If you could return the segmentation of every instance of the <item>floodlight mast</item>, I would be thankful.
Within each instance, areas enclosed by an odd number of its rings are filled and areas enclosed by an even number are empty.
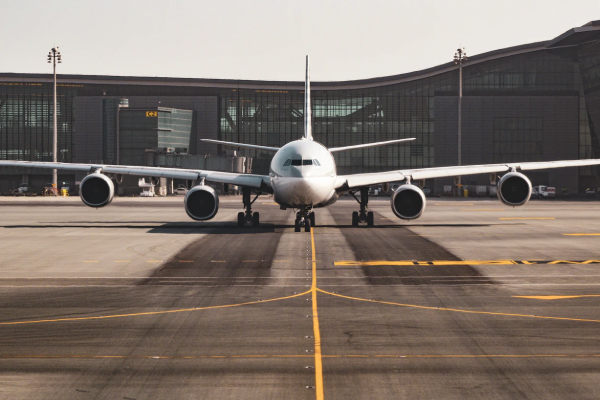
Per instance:
[[[62,63],[61,55],[58,47],[54,46],[48,54],[47,62],[53,64],[53,162],[57,163],[57,140],[58,142],[57,133],[57,88],[56,63]],[[57,169],[53,169],[53,179],[52,177],[53,188],[56,194],[58,189]]]
[[[458,166],[462,166],[462,139],[461,135],[462,121],[462,67],[464,62],[469,61],[465,51],[464,47],[457,50],[454,56],[454,62],[458,65],[459,69],[459,86],[458,109],[458,132],[457,136],[458,142]],[[460,198],[461,184],[461,176],[456,177],[459,194],[458,194]]]

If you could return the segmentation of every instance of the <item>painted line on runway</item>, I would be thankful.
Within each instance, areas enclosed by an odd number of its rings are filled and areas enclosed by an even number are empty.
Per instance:
[[[121,263],[132,262],[129,260],[116,260],[113,262],[117,263]]]
[[[258,260],[243,260],[242,263],[258,262],[260,261]]]
[[[314,228],[311,228],[310,234],[311,239],[312,261],[312,284],[311,289],[312,299],[313,327],[315,343],[315,348],[314,352],[315,362],[316,400],[323,400],[324,398],[323,380],[322,361],[321,340],[317,304],[317,293],[318,289],[317,284],[316,254],[314,236]]]
[[[532,299],[545,300],[551,300],[572,299],[576,298],[593,297],[600,297],[600,295],[542,295],[538,296],[513,296],[511,297],[518,298]]]
[[[161,263],[164,261],[160,260],[148,260],[145,262],[150,263]]]
[[[17,325],[41,323],[78,321],[89,320],[95,320],[115,318],[133,317],[142,316],[168,314],[197,311],[228,308],[265,303],[289,299],[299,297],[311,293],[311,289],[307,291],[297,294],[276,298],[224,305],[200,307],[149,312],[122,314],[117,314],[101,316],[80,317],[53,319],[32,320],[7,322],[0,322],[0,326],[5,325]]]
[[[100,261],[96,260],[86,260],[82,262],[86,263],[97,263]]]
[[[211,355],[177,356],[141,355],[137,356],[127,355],[0,355],[0,359],[107,359],[148,359],[171,360],[219,359],[254,359],[277,358],[312,358],[312,355],[285,355]],[[484,354],[480,355],[476,354],[380,354],[370,355],[348,354],[346,355],[323,355],[322,358],[431,358],[536,358],[599,358],[600,354],[496,354]]]
[[[542,260],[444,260],[422,261],[410,260],[392,261],[381,260],[377,261],[338,261],[334,262],[334,266],[457,266],[480,265],[543,265],[574,264],[584,265],[593,264],[600,264],[600,260],[582,260],[578,261],[568,260],[550,260],[546,261]]]
[[[441,307],[425,306],[420,305],[399,303],[383,301],[353,297],[325,291],[321,289],[316,289],[321,292],[333,296],[347,299],[373,303],[392,305],[410,308],[423,309],[437,311],[443,311],[463,313],[500,316],[530,318],[538,319],[557,320],[579,322],[595,322],[600,323],[600,320],[590,319],[575,318],[561,317],[545,316],[526,314],[506,313],[458,309]]]
[[[179,260],[179,263],[192,263],[195,261],[191,260]]]
[[[214,263],[224,263],[227,261],[217,260],[212,260],[209,262]]]
[[[562,235],[569,236],[600,236],[600,233],[572,233],[568,234],[564,234]]]
[[[554,220],[557,218],[553,217],[506,217],[502,218],[499,218],[499,220]]]

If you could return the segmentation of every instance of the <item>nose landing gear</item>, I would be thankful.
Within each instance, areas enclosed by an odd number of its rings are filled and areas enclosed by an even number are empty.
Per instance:
[[[261,193],[259,191],[253,200],[250,199],[252,192],[251,188],[242,187],[243,200],[243,204],[246,211],[238,213],[237,224],[240,227],[244,227],[246,223],[250,223],[255,227],[259,225],[260,217],[258,212],[252,212],[251,207]]]
[[[374,226],[374,216],[373,212],[367,211],[368,199],[368,187],[364,187],[359,189],[360,193],[360,201],[355,195],[356,191],[350,192],[350,193],[356,200],[360,205],[360,212],[352,212],[352,226],[357,226],[361,223],[365,223],[369,226]]]
[[[307,208],[303,208],[296,213],[295,228],[295,232],[300,232],[303,226],[306,232],[310,232],[311,228],[315,226],[315,214]]]

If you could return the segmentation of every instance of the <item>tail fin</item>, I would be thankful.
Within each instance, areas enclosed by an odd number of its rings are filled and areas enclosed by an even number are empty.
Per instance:
[[[307,54],[306,59],[306,67],[305,90],[304,113],[304,132],[303,139],[309,140],[313,140],[312,133],[312,128],[311,117],[312,111],[311,107],[310,90],[309,65],[309,57]]]

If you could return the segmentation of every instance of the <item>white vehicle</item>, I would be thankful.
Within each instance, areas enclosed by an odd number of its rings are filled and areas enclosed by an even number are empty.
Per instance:
[[[497,183],[497,194],[500,201],[509,206],[520,206],[526,204],[532,194],[532,184],[521,171],[551,168],[599,165],[599,159],[491,164],[425,168],[345,175],[337,175],[333,153],[362,148],[395,144],[416,139],[410,138],[333,148],[328,148],[312,139],[309,67],[307,55],[304,109],[304,133],[302,138],[291,142],[280,148],[202,139],[206,141],[228,146],[252,148],[274,152],[268,175],[245,174],[200,170],[156,167],[16,161],[0,161],[0,166],[10,166],[79,171],[85,171],[89,173],[80,183],[80,195],[83,202],[90,207],[103,207],[112,201],[114,194],[114,185],[109,175],[132,175],[156,178],[160,177],[198,181],[198,185],[190,189],[186,195],[184,203],[186,212],[192,219],[200,221],[212,219],[218,213],[219,199],[216,191],[204,182],[210,182],[236,185],[242,188],[244,212],[238,213],[238,225],[243,227],[246,223],[259,224],[259,212],[252,212],[252,205],[260,193],[270,193],[282,209],[291,208],[296,210],[295,230],[300,231],[302,227],[308,232],[315,223],[315,209],[333,204],[342,193],[349,193],[358,201],[360,210],[352,213],[352,225],[356,227],[360,223],[374,224],[373,212],[368,211],[368,187],[385,183],[404,181],[391,195],[391,207],[394,214],[400,219],[411,220],[420,217],[425,210],[426,200],[424,191],[411,182],[434,178],[481,174],[489,174],[495,182],[496,173],[504,173]],[[253,192],[257,196],[251,199]]]
[[[149,183],[145,182],[145,178],[140,178],[138,182],[138,186],[142,188],[142,192],[140,193],[140,197],[154,197],[155,195],[154,187],[155,185],[151,182]],[[82,182],[83,184],[83,179]]]
[[[31,191],[31,187],[26,183],[22,183],[16,191],[19,194],[23,194],[23,195],[28,193]]]
[[[554,198],[556,193],[556,191],[555,187],[550,187],[542,185],[538,186],[534,186],[532,189],[532,196],[536,196],[540,199],[545,198]]]
[[[178,195],[186,195],[189,191],[189,190],[184,184],[180,184],[175,190],[174,188],[173,194]]]

